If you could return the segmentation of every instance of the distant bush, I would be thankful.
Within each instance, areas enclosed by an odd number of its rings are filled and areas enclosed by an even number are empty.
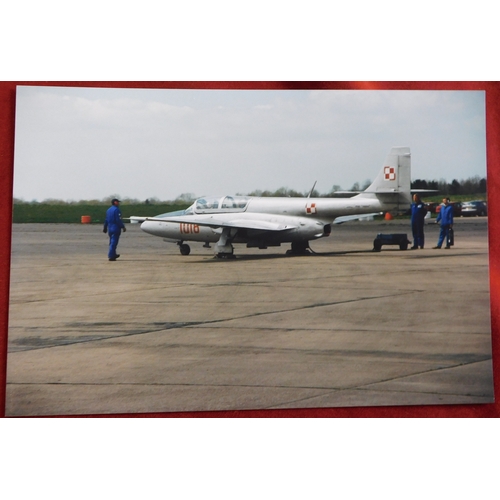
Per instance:
[[[440,195],[450,195],[454,196],[461,195],[472,195],[476,193],[486,193],[487,187],[487,182],[485,178],[476,176],[474,177],[459,181],[455,179],[450,183],[446,182],[444,179],[431,181],[418,179],[411,182],[411,189],[417,189],[434,190],[438,191]],[[350,190],[343,191],[339,185],[334,185],[329,193],[321,193],[314,189],[311,195],[313,197],[329,197],[348,196],[348,191],[357,192],[362,191],[369,187],[371,181],[367,180],[362,184],[357,182],[352,186]],[[300,192],[284,187],[282,187],[274,191],[268,190],[258,190],[248,193],[251,196],[274,197],[303,197],[308,196],[309,192]]]
[[[454,196],[461,195],[471,195],[477,193],[486,193],[487,189],[487,180],[478,176],[459,181],[455,179],[450,183],[448,183],[444,180],[436,181],[429,181],[417,179],[411,183],[411,189],[421,189],[438,190],[441,195],[450,195]]]
[[[52,199],[41,202],[34,201],[28,202],[14,198],[13,203],[13,223],[81,223],[81,216],[90,216],[92,223],[103,223],[106,211],[110,207],[109,200],[115,197],[122,199],[120,207],[124,218],[132,216],[153,216],[173,211],[182,210],[188,207],[195,198],[194,193],[183,193],[174,201],[161,201],[156,198],[150,198],[144,202],[130,198],[123,198],[118,195],[111,195],[105,199],[99,200],[65,201]],[[440,201],[444,195],[453,197],[454,201],[464,201],[477,199],[486,200],[487,183],[485,178],[478,176],[459,181],[455,179],[449,183],[442,179],[438,181],[415,180],[411,184],[411,189],[420,189],[437,190],[439,193],[422,196],[427,201]],[[299,197],[308,196],[309,192],[302,193],[281,186],[277,191],[258,190],[248,194],[252,196]],[[310,194],[314,197],[353,196],[341,189],[339,185],[334,185],[330,193],[320,194],[316,189]],[[354,184],[352,190],[365,189],[371,181],[367,180],[360,189],[358,182]]]
[[[90,216],[92,223],[103,223],[105,218],[105,214],[110,205],[78,204],[68,204],[36,203],[16,202],[15,200],[13,208],[13,223],[81,223],[81,216]],[[156,204],[131,204],[121,203],[120,208],[122,213],[122,217],[139,216],[153,216],[172,211],[181,210],[187,208],[188,204],[176,204],[172,203]]]

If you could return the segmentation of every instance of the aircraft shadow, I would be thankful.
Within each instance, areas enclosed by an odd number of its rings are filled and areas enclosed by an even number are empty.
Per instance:
[[[349,250],[343,251],[321,252],[315,252],[311,251],[310,253],[303,255],[292,255],[284,253],[268,254],[235,254],[235,257],[231,259],[222,259],[214,257],[209,260],[209,262],[232,261],[258,261],[263,260],[300,258],[307,259],[332,256],[337,256],[355,254],[365,254],[380,253],[375,251],[371,250]]]

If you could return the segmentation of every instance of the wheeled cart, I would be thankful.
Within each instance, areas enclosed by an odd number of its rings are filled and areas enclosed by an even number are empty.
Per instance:
[[[407,250],[409,244],[411,243],[408,239],[407,234],[385,234],[379,233],[374,240],[373,245],[373,251],[381,251],[381,247],[384,245],[398,245],[401,250]]]

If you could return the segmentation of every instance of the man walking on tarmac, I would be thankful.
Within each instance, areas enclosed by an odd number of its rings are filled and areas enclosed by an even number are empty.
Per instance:
[[[437,246],[433,247],[435,249],[440,249],[442,246],[444,240],[446,239],[446,244],[445,249],[450,249],[451,232],[454,230],[452,229],[453,223],[453,207],[450,202],[450,198],[445,198],[441,206],[440,211],[436,219],[436,223],[441,222],[441,227],[439,236]]]
[[[120,238],[121,230],[126,231],[125,225],[121,219],[121,212],[119,208],[120,200],[115,198],[111,202],[111,206],[107,211],[103,231],[105,233],[109,233],[109,238],[110,242],[109,246],[108,257],[109,261],[115,261],[120,255],[116,253],[117,246]]]

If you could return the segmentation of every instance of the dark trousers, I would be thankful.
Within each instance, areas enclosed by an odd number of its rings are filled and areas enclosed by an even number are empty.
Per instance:
[[[413,222],[412,224],[413,242],[414,240],[413,246],[416,247],[424,248],[424,222],[422,221],[416,221],[418,222]]]
[[[116,258],[117,253],[116,252],[117,247],[119,240],[121,232],[120,230],[119,230],[115,232],[109,232],[109,237],[110,241],[108,254],[108,258]]]
[[[446,246],[450,246],[450,239],[449,241],[450,235],[450,231],[451,225],[449,224],[444,224],[446,225],[441,225],[441,227],[438,241],[437,246],[440,247],[442,246],[444,240],[446,239]]]

